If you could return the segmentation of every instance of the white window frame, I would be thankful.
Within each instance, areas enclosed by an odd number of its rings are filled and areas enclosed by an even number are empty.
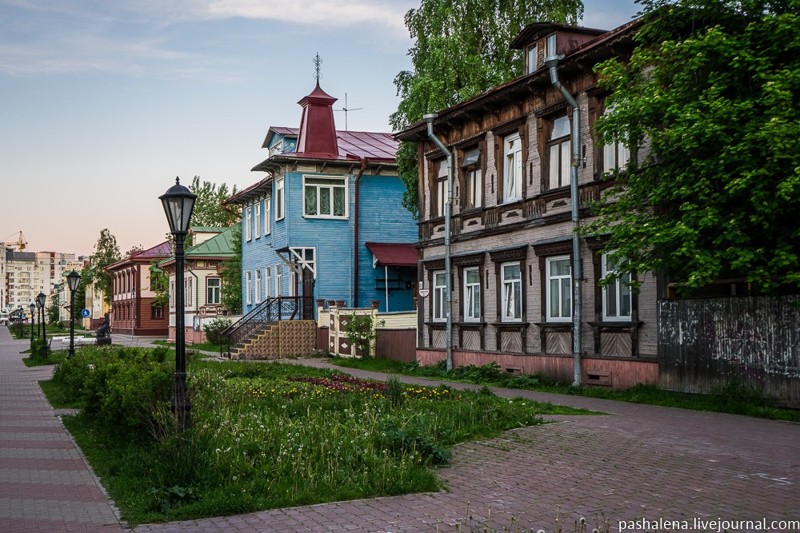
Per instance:
[[[545,268],[546,322],[572,322],[572,273],[571,256],[566,255],[545,258]],[[555,262],[567,261],[569,268],[569,275],[560,274],[556,275],[552,273],[552,267]],[[553,314],[551,305],[554,298],[558,298],[556,302],[558,310],[558,314]],[[564,313],[564,297],[568,297],[569,305],[568,309]],[[553,295],[553,284],[555,281],[558,291],[557,295]]]
[[[261,303],[262,288],[261,283],[262,282],[261,275],[261,269],[254,269],[254,302],[257,304]]]
[[[539,68],[538,61],[538,44],[534,44],[527,47],[527,73],[529,74],[535,72]]]
[[[481,276],[480,267],[468,267],[463,269],[463,300],[464,304],[463,313],[463,322],[480,322],[482,314],[481,303]],[[476,275],[476,280],[470,281],[470,274]]]
[[[288,295],[292,297],[296,296],[297,282],[297,273],[294,267],[289,267],[289,282]]]
[[[323,175],[303,175],[303,215],[305,218],[328,219],[347,219],[349,215],[349,181],[347,177]],[[316,213],[306,213],[306,199],[307,189],[311,187],[316,188]],[[336,190],[342,190],[344,198],[344,213],[340,215],[334,214],[335,199],[334,198]],[[328,189],[330,214],[321,214],[323,207],[321,189]],[[329,183],[312,183],[316,180],[324,180]]]
[[[281,178],[276,179],[275,186],[275,203],[276,201],[275,210],[275,221],[283,220],[285,217],[285,182],[284,177],[279,177]]]
[[[245,301],[246,305],[252,305],[252,274],[249,270],[245,272]]]
[[[503,183],[503,203],[510,203],[522,199],[523,170],[522,167],[522,139],[518,132],[504,138],[503,144],[504,148]]]
[[[189,308],[193,307],[193,279],[190,275],[184,279],[185,299],[185,306]]]
[[[265,202],[264,215],[264,223],[263,232],[265,236],[269,235],[271,231],[271,218],[272,214],[271,207],[271,196],[266,196],[264,202]]]
[[[521,322],[524,308],[524,295],[522,281],[522,266],[520,261],[515,261],[500,264],[501,284],[501,322]],[[517,267],[518,273],[518,277],[507,277],[507,268]],[[520,312],[517,315],[516,311]]]
[[[282,266],[279,262],[275,266],[275,293],[276,297],[282,296]]]
[[[246,216],[245,221],[245,241],[252,241],[252,205],[248,203],[245,209]]]
[[[446,280],[446,272],[443,270],[432,272],[432,292],[433,292],[431,301],[432,309],[432,313],[431,318],[433,322],[445,322],[447,317]]]
[[[260,199],[254,203],[254,208],[253,227],[254,231],[255,239],[260,239],[261,235],[261,201]]]
[[[630,282],[631,278],[630,273],[623,272],[619,274],[615,280],[607,284],[602,287],[602,315],[603,321],[614,321],[627,322],[631,320],[632,316],[632,306],[633,300]],[[601,259],[601,278],[605,278],[610,274],[617,274],[616,265],[614,262],[614,254],[604,253]],[[616,310],[609,310],[609,300],[613,298],[616,306]],[[623,300],[627,300],[627,314],[622,314]]]
[[[557,56],[557,45],[556,34],[554,33],[547,36],[545,40],[545,57],[550,57]]]
[[[434,217],[444,217],[445,213],[445,207],[447,200],[447,180],[448,172],[447,159],[442,159],[437,164],[437,173],[435,185],[436,187],[436,203]]]
[[[272,290],[271,286],[272,282],[271,267],[264,267],[264,277],[265,299],[268,300],[271,298],[271,290]]]
[[[217,277],[206,277],[206,304],[217,305],[221,303],[221,278]],[[213,285],[212,282],[216,282]]]
[[[631,155],[629,147],[621,140],[615,140],[611,142],[603,145],[602,159],[603,173],[611,173],[624,171],[630,161]],[[604,116],[613,112],[613,108],[609,108],[604,111]]]
[[[482,208],[483,186],[483,182],[482,171],[480,167],[476,167],[467,169],[465,178],[466,184],[466,207],[471,208]]]
[[[548,174],[547,189],[551,190],[565,187],[570,185],[571,147],[571,124],[568,115],[562,115],[552,120],[550,134],[548,137],[547,149],[548,159]],[[559,129],[556,124],[566,124],[566,133],[559,134]]]

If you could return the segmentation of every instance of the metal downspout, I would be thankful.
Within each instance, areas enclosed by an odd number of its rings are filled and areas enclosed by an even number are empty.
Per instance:
[[[354,195],[354,246],[353,250],[354,256],[354,264],[353,271],[354,275],[353,282],[353,298],[352,307],[358,307],[359,273],[359,227],[360,179],[366,169],[368,162],[367,158],[361,157],[361,166],[355,178],[354,186],[355,190]]]
[[[427,114],[422,117],[427,123],[427,130],[428,136],[441,151],[447,156],[447,197],[444,216],[445,220],[444,236],[445,254],[445,302],[446,324],[446,369],[450,371],[453,367],[452,350],[452,301],[451,278],[451,225],[453,178],[453,155],[434,133],[433,128],[433,121],[437,118],[438,114]]]
[[[572,274],[573,288],[573,311],[572,315],[574,377],[573,386],[580,386],[582,381],[581,356],[582,281],[581,254],[578,229],[580,224],[579,213],[580,206],[579,201],[578,168],[580,157],[580,110],[576,100],[559,81],[557,67],[560,60],[564,56],[550,56],[544,59],[549,71],[552,86],[559,90],[573,110],[572,130],[571,134],[572,158],[570,174],[572,237],[573,270]]]

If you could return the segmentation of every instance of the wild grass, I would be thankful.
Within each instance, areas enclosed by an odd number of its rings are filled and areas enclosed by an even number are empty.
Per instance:
[[[149,351],[86,351],[60,366],[54,384],[82,399],[82,414],[65,422],[130,524],[231,514],[288,506],[442,489],[434,468],[448,463],[452,445],[472,439],[495,436],[504,430],[542,423],[541,413],[565,411],[522,399],[500,399],[487,390],[458,392],[445,386],[433,388],[363,380],[333,372],[291,365],[232,362],[222,363],[190,361],[189,384],[192,405],[190,426],[185,433],[177,433],[169,408],[169,393],[164,392],[164,382],[170,380],[171,354],[164,347]]]
[[[718,388],[710,394],[689,394],[664,390],[652,385],[639,385],[623,390],[587,386],[575,387],[543,376],[510,374],[504,371],[495,363],[479,366],[463,366],[447,371],[444,362],[428,366],[383,359],[367,358],[362,359],[348,358],[333,358],[332,362],[337,366],[374,371],[493,386],[600,398],[637,403],[674,407],[695,410],[720,412],[772,419],[800,422],[800,410],[778,407],[774,400],[762,394],[759,390],[741,383],[732,383]]]

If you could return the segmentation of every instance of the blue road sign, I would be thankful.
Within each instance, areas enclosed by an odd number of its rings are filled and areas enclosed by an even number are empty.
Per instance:
[[[81,316],[84,318],[86,318],[90,316],[90,311],[87,309],[83,309],[81,312]]]

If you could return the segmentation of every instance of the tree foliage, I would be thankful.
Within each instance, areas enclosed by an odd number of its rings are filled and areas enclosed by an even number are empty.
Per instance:
[[[394,78],[397,92],[401,99],[396,112],[391,115],[390,122],[396,131],[422,119],[425,114],[446,108],[522,74],[521,52],[508,47],[520,30],[530,23],[543,21],[575,24],[583,12],[583,3],[579,0],[421,0],[420,8],[407,11],[405,23],[415,44],[409,51],[412,61],[413,71],[402,71]],[[400,175],[406,185],[403,205],[416,216],[418,210],[416,149],[413,143],[402,142],[397,155]]]
[[[233,256],[225,260],[220,275],[222,281],[221,294],[222,303],[229,313],[236,314],[242,311],[242,233],[240,224],[234,224],[232,227],[232,240]]]
[[[158,267],[160,260],[154,259],[150,261],[149,272],[150,289],[155,295],[152,305],[158,307],[163,307],[169,304],[169,276],[165,271]]]
[[[744,277],[757,292],[774,293],[786,285],[800,283],[800,225],[795,217],[800,210],[800,107],[797,89],[800,85],[800,4],[794,1],[683,0],[673,5],[663,0],[646,0],[644,25],[637,36],[638,44],[629,62],[609,61],[599,67],[601,82],[611,93],[607,101],[614,110],[597,123],[604,138],[627,139],[647,156],[623,173],[598,208],[599,220],[588,228],[590,233],[610,235],[605,248],[626,257],[633,272],[662,271],[688,288],[701,287],[716,279]]]
[[[197,196],[192,216],[192,225],[210,227],[229,227],[238,221],[239,217],[238,213],[226,210],[222,202],[237,192],[235,187],[229,191],[227,184],[218,185],[207,181],[201,181],[199,176],[195,176],[189,189]]]
[[[87,282],[94,281],[96,286],[102,291],[104,301],[110,305],[112,298],[112,278],[105,268],[121,259],[120,251],[116,239],[107,228],[102,230],[98,239],[94,247],[95,252],[90,259],[90,265],[88,271]]]

